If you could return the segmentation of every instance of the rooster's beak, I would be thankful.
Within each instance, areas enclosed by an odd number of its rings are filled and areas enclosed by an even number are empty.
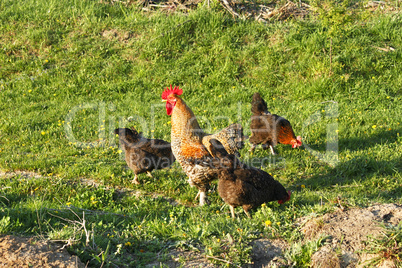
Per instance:
[[[163,99],[162,98],[162,102],[167,102],[167,100]]]

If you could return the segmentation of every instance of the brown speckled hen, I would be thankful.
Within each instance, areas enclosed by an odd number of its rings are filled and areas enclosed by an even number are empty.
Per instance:
[[[218,192],[220,196],[229,206],[233,218],[235,218],[234,208],[241,206],[249,218],[251,218],[249,211],[267,202],[276,201],[281,205],[290,199],[291,193],[285,189],[282,185],[266,172],[260,169],[249,166],[243,163],[233,154],[228,154],[222,145],[218,140],[212,139],[210,141],[215,157],[205,161],[210,166],[214,168],[218,177]]]
[[[296,137],[289,121],[282,117],[275,114],[272,114],[268,111],[266,103],[262,98],[259,93],[254,93],[252,101],[252,106],[251,110],[252,112],[250,128],[251,130],[251,135],[249,140],[252,146],[250,150],[252,153],[258,144],[261,144],[264,149],[270,148],[272,154],[276,154],[274,148],[278,143],[291,145],[293,149],[302,146],[301,136]]]
[[[215,152],[214,167],[218,169],[218,192],[221,197],[230,207],[232,217],[235,219],[234,208],[240,206],[243,208],[247,216],[251,218],[249,211],[267,202],[276,201],[281,204],[289,200],[291,195],[291,191],[286,191],[282,184],[275,180],[271,175],[264,171],[247,165],[243,163],[233,155],[228,154],[220,145],[219,141],[215,140],[211,140],[211,144],[216,148]]]
[[[209,188],[210,181],[217,178],[217,170],[209,165],[203,165],[215,156],[209,140],[216,139],[220,141],[228,152],[234,153],[243,146],[242,127],[238,124],[231,125],[218,133],[211,135],[204,132],[199,125],[197,120],[193,112],[179,96],[183,91],[177,87],[172,88],[172,86],[162,93],[162,98],[166,103],[166,113],[171,116],[171,144],[173,153],[188,177],[188,181],[191,186],[195,186],[199,191],[197,195],[200,199],[199,204],[203,205],[207,202],[207,198],[206,194]]]
[[[114,133],[119,135],[119,140],[121,145],[125,152],[125,159],[128,166],[135,174],[134,178],[132,182],[136,184],[141,184],[138,180],[138,174],[147,172],[148,175],[152,177],[150,172],[155,169],[161,169],[170,167],[175,160],[175,158],[172,152],[170,143],[160,139],[148,139],[144,137],[133,128],[132,129],[124,128],[119,128],[114,130]]]

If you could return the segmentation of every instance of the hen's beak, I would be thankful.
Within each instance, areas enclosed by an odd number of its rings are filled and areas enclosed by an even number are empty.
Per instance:
[[[167,102],[167,100],[163,99],[162,98],[162,102]]]

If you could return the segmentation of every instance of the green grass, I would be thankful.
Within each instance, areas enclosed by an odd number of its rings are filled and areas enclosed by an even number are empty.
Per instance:
[[[112,5],[95,1],[27,1],[23,3],[7,0],[0,3],[0,168],[5,171],[25,170],[41,174],[42,178],[27,178],[17,175],[0,180],[0,234],[39,235],[56,240],[75,239],[70,250],[95,267],[101,264],[141,266],[152,261],[159,254],[176,247],[202,250],[205,254],[239,265],[250,262],[250,241],[262,237],[279,237],[308,250],[298,258],[293,251],[288,252],[289,260],[308,267],[311,248],[300,244],[302,237],[293,224],[298,217],[331,211],[337,206],[332,202],[339,196],[350,206],[367,206],[375,203],[402,202],[401,154],[402,150],[401,103],[402,73],[402,17],[394,12],[373,12],[355,7],[340,7],[333,3],[316,10],[320,16],[311,15],[307,19],[264,24],[249,20],[234,19],[217,5],[210,9],[200,7],[187,13],[144,12],[135,6]],[[170,140],[170,121],[161,102],[161,91],[170,84],[179,85],[184,91],[183,98],[192,109],[207,132],[213,133],[233,122],[241,122],[249,136],[251,95],[257,91],[266,99],[270,111],[289,118],[297,135],[303,135],[303,143],[324,155],[327,142],[327,127],[330,123],[338,129],[338,164],[332,165],[319,159],[305,149],[293,150],[288,146],[277,146],[278,156],[262,167],[293,192],[291,201],[281,207],[273,203],[255,210],[251,221],[238,209],[238,219],[231,220],[228,208],[218,196],[215,183],[210,194],[211,206],[200,208],[195,206],[195,189],[188,186],[185,175],[176,163],[171,170],[154,171],[154,180],[141,175],[142,186],[131,185],[132,172],[127,170],[112,129],[120,126],[135,126],[147,136]],[[269,153],[258,149],[251,157],[248,143],[241,153],[243,161],[267,157]],[[98,188],[81,184],[80,178],[92,179],[102,185]],[[337,113],[329,113],[330,101],[336,101]],[[179,201],[179,205],[171,205],[167,197]],[[138,197],[126,189],[144,193]],[[86,233],[81,224],[84,211]],[[394,48],[387,52],[380,48]],[[87,234],[91,241],[86,244]]]

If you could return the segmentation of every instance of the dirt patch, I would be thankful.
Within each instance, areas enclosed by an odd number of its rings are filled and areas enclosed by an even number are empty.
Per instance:
[[[312,262],[319,263],[321,267],[363,267],[369,263],[366,262],[377,256],[376,255],[364,253],[369,235],[375,238],[379,238],[384,230],[381,224],[384,223],[396,226],[402,221],[402,206],[395,204],[382,204],[366,208],[355,208],[344,211],[340,210],[323,216],[311,219],[306,217],[299,220],[299,224],[307,240],[315,240],[323,236],[329,236],[326,240],[327,245],[321,248],[319,252],[313,255]],[[341,252],[339,259],[334,252]],[[392,265],[384,264],[382,267],[393,267]],[[326,262],[330,263],[327,265],[322,265]]]
[[[311,258],[311,267],[319,267],[326,268],[324,267],[333,268],[341,268],[340,264],[341,262],[338,255],[335,250],[330,247],[326,246],[324,246],[318,251],[313,254]]]
[[[318,217],[305,217],[298,219],[296,224],[305,235],[305,241],[315,240],[327,235],[326,244],[311,256],[311,267],[331,268],[374,267],[370,264],[370,260],[379,256],[372,254],[368,254],[364,252],[368,240],[368,236],[378,238],[383,234],[384,228],[380,224],[398,225],[402,220],[402,206],[395,204],[381,204],[366,208],[354,208],[346,210],[341,210]],[[252,258],[253,264],[248,267],[259,267],[263,268],[276,267],[292,267],[291,263],[283,257],[284,253],[290,246],[286,241],[278,239],[274,240],[264,239],[259,239],[252,242],[253,247]],[[375,267],[389,268],[398,267],[391,261],[386,260],[382,263]]]
[[[115,29],[109,29],[111,30],[106,30],[101,33],[101,35],[105,38],[109,40],[113,40],[116,39],[121,42],[125,42],[129,40],[131,36],[129,32],[125,31],[119,31]]]
[[[252,258],[253,264],[249,267],[280,267],[287,266],[287,261],[283,257],[283,251],[287,249],[289,246],[287,242],[283,240],[279,239],[272,240],[266,239],[258,239],[252,242],[253,249],[252,252]]]
[[[15,176],[20,176],[26,179],[39,178],[45,177],[37,173],[29,171],[4,171],[0,170],[0,178],[11,178]]]
[[[19,237],[8,235],[6,236],[0,237],[0,267],[13,267],[17,268],[22,267],[41,267],[46,268],[50,267],[67,268],[85,267],[85,265],[81,262],[77,256],[73,256],[68,253],[66,249],[62,249],[60,245],[43,240],[36,240],[35,238]]]

